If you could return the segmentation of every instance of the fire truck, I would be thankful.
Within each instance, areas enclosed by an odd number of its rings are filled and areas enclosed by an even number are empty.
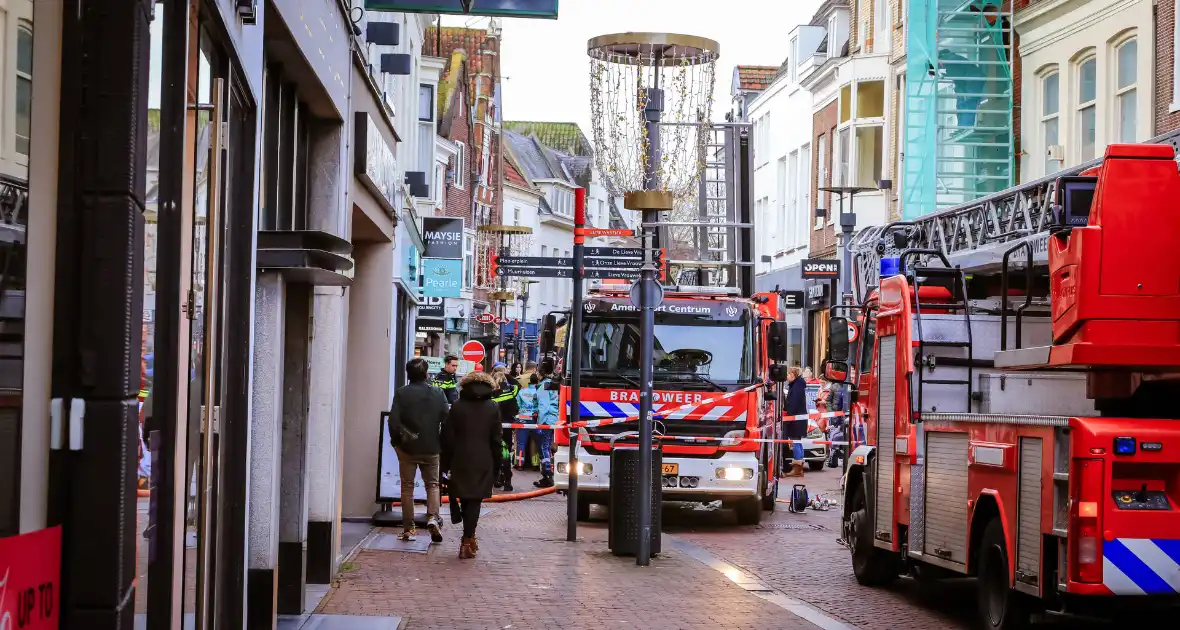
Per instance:
[[[1129,603],[1135,607],[1180,604],[1180,387],[1180,177],[1171,144],[1111,145],[1098,163],[912,222],[900,222],[863,232],[851,244],[860,303],[832,315],[825,376],[853,384],[852,422],[863,427],[863,442],[854,446],[845,478],[842,539],[851,551],[853,573],[860,584],[880,586],[905,573],[919,579],[976,576],[983,627],[1003,629],[1019,627],[1036,615],[1103,615]],[[856,327],[858,343],[849,344],[849,324]]]
[[[773,324],[786,318],[777,293],[754,291],[751,150],[748,124],[721,124],[700,129],[706,135],[699,204],[688,212],[673,212],[659,223],[660,239],[669,255],[665,263],[672,286],[665,286],[663,301],[654,316],[653,430],[662,447],[662,493],[667,500],[709,502],[718,500],[736,510],[740,523],[759,523],[763,510],[773,510],[778,489],[777,473],[778,445],[745,439],[774,437],[780,423],[774,422],[781,386],[782,369],[772,369],[772,358],[785,354],[786,339]],[[591,505],[608,503],[610,483],[610,454],[613,447],[637,444],[640,379],[640,311],[628,300],[628,285],[603,286],[590,292],[583,302],[581,330],[571,330],[568,314],[550,314],[542,324],[541,349],[560,363],[560,422],[568,427],[556,432],[555,481],[559,491],[568,488],[571,430],[577,434],[578,518],[588,518]],[[572,371],[565,351],[576,339],[582,342],[579,416],[588,426],[570,426]]]

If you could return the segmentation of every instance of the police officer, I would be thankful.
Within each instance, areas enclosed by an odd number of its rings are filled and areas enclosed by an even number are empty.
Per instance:
[[[518,418],[519,408],[516,397],[520,391],[518,383],[508,377],[508,369],[500,364],[491,373],[499,389],[493,396],[493,401],[497,403],[499,410],[502,424],[521,423]],[[500,469],[497,473],[496,488],[502,487],[506,492],[514,491],[511,482],[512,478],[513,442],[514,430],[510,428],[502,428],[502,446],[503,456]]]
[[[458,366],[458,357],[451,355],[446,355],[444,359],[444,365],[441,371],[436,376],[434,380],[434,385],[440,388],[443,392],[447,400],[448,404],[454,404],[459,397],[458,380],[456,373]]]

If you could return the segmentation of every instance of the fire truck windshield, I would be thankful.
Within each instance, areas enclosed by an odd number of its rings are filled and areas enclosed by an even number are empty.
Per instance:
[[[654,379],[658,388],[673,389],[730,389],[725,386],[750,382],[753,370],[753,347],[748,317],[742,316],[729,321],[718,321],[698,317],[657,313],[655,323],[654,356]],[[641,349],[638,318],[633,316],[591,317],[584,319],[582,367],[589,381],[620,379],[636,380],[639,374]]]

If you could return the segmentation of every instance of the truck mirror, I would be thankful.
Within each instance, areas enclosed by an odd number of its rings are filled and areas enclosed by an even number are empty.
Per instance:
[[[539,336],[539,351],[541,355],[546,355],[554,352],[556,341],[557,317],[557,313],[549,313],[544,318],[542,324],[542,329]]]
[[[770,360],[777,362],[787,362],[789,359],[789,328],[787,323],[782,321],[772,321],[769,325],[767,335],[767,353]]]
[[[848,366],[846,362],[823,361],[822,371],[825,379],[831,382],[843,383],[847,381],[848,375]]]
[[[788,381],[788,373],[789,369],[786,364],[772,364],[769,369],[769,377],[772,382],[780,383]]]
[[[829,321],[828,358],[831,362],[846,363],[849,355],[849,322],[847,318],[832,316]]]

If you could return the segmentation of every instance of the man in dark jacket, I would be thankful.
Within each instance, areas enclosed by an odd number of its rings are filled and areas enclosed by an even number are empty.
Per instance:
[[[475,533],[483,500],[492,496],[495,474],[501,468],[502,450],[502,434],[499,409],[492,399],[496,391],[492,376],[482,372],[471,372],[462,379],[459,400],[452,406],[443,428],[443,468],[450,473],[450,494],[457,499],[462,514],[463,534],[459,558],[473,558],[478,550]]]
[[[434,542],[442,542],[440,511],[441,502],[439,480],[441,444],[440,439],[441,429],[448,411],[448,404],[442,391],[427,382],[428,364],[420,357],[407,362],[406,370],[410,383],[395,392],[390,414],[390,435],[398,456],[401,485],[401,500],[403,527],[402,540],[410,540],[414,533],[414,485],[416,472],[420,470],[427,495],[427,527]]]
[[[448,404],[454,404],[459,397],[458,380],[456,373],[458,366],[458,358],[453,355],[447,355],[444,359],[444,365],[441,371],[435,376],[434,385],[443,391]]]

